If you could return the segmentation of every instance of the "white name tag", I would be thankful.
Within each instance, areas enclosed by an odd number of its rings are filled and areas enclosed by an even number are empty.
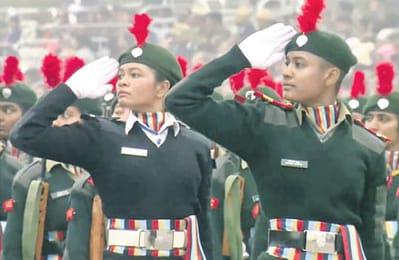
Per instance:
[[[281,166],[286,167],[296,168],[307,169],[308,167],[308,161],[293,160],[289,159],[281,159]]]
[[[122,147],[121,150],[121,154],[126,155],[136,156],[143,157],[147,157],[148,155],[148,150],[144,149],[133,148],[127,147]]]

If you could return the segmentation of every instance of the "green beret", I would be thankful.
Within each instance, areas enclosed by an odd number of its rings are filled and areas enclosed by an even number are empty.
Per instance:
[[[347,98],[342,100],[349,109],[353,112],[363,114],[364,107],[368,99],[366,98],[368,97],[362,97],[354,99],[352,98]]]
[[[145,45],[139,48],[135,46],[131,48],[120,56],[118,60],[120,65],[128,63],[140,63],[148,66],[154,69],[161,74],[167,78],[170,82],[172,86],[182,79],[182,72],[180,66],[177,61],[174,55],[164,48],[150,43],[146,43]]]
[[[1,87],[0,90],[0,101],[6,102],[10,102],[18,104],[22,109],[25,112],[35,104],[37,100],[37,97],[35,93],[32,89],[25,85],[20,83],[18,83],[10,87]]]
[[[322,31],[316,31],[305,35],[301,33],[297,34],[288,44],[285,49],[285,55],[292,51],[303,51],[308,52],[320,57],[336,66],[340,69],[346,74],[352,66],[357,63],[357,59],[353,54],[348,44],[340,37],[338,35]]]
[[[102,115],[102,110],[101,103],[99,99],[79,99],[71,106],[74,106],[78,108],[83,115],[83,113],[87,114],[90,114],[100,116]]]
[[[373,111],[377,111],[388,112],[393,113],[399,115],[399,92],[395,92],[390,95],[385,97],[379,96],[381,95],[374,95],[369,98],[368,99],[366,103],[363,111],[365,115],[370,112]]]

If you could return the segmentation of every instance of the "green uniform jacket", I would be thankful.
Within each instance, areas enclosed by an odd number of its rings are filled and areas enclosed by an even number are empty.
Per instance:
[[[68,224],[63,260],[89,260],[90,254],[90,235],[91,229],[92,209],[93,199],[97,192],[93,184],[87,180],[91,177],[88,175],[76,182],[72,189],[70,197],[70,207],[75,213],[72,219]]]
[[[260,197],[260,201],[267,218],[289,218],[320,221],[331,223],[355,225],[359,233],[368,259],[384,259],[383,223],[385,216],[386,190],[386,168],[384,154],[385,144],[362,127],[354,123],[349,115],[339,124],[330,138],[321,141],[313,130],[310,122],[299,109],[286,109],[263,102],[242,105],[234,101],[215,102],[210,97],[214,89],[219,86],[225,79],[250,65],[238,46],[235,47],[225,55],[213,61],[175,86],[166,98],[167,109],[190,126],[244,159],[248,164],[254,175]]]
[[[67,228],[66,213],[69,206],[69,200],[70,190],[74,183],[73,179],[67,170],[59,164],[55,164],[45,175],[44,181],[49,183],[49,193],[46,216],[45,227],[45,239],[43,244],[42,255],[57,255],[62,256],[64,249],[64,241],[49,241],[47,236],[48,232],[57,231],[61,231],[66,232]],[[42,170],[42,161],[36,161],[22,168],[17,174],[12,185],[12,197],[15,201],[15,206],[12,212],[9,213],[7,219],[7,227],[4,234],[3,253],[3,260],[22,260],[22,238],[25,206],[29,187],[32,181],[40,179]]]

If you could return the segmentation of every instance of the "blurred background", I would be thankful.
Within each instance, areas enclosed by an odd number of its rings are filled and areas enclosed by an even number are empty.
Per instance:
[[[137,12],[148,12],[154,20],[150,28],[151,32],[150,41],[165,46],[175,54],[185,56],[192,68],[205,64],[227,50],[253,32],[276,22],[285,22],[296,26],[296,17],[302,1],[293,0],[124,0],[0,0],[0,62],[6,55],[15,55],[20,58],[21,66],[26,77],[26,83],[39,91],[43,81],[40,72],[41,59],[50,51],[64,57],[78,55],[88,62],[102,55],[109,55],[116,58],[125,50],[134,44],[134,40],[126,28],[131,24],[132,15]],[[327,8],[323,15],[320,28],[335,32],[346,38],[359,60],[358,68],[365,70],[367,77],[367,85],[371,94],[375,86],[374,67],[378,61],[392,61],[399,67],[399,15],[398,0],[326,0]],[[350,75],[343,84],[343,96],[351,84]],[[278,65],[273,70],[273,74],[278,78]]]

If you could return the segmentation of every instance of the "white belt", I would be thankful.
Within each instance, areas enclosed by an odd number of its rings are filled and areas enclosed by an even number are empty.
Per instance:
[[[150,250],[163,250],[182,249],[186,248],[186,243],[187,239],[186,235],[186,231],[166,230],[127,230],[107,229],[108,241],[108,246],[116,246],[131,247],[144,248]]]

